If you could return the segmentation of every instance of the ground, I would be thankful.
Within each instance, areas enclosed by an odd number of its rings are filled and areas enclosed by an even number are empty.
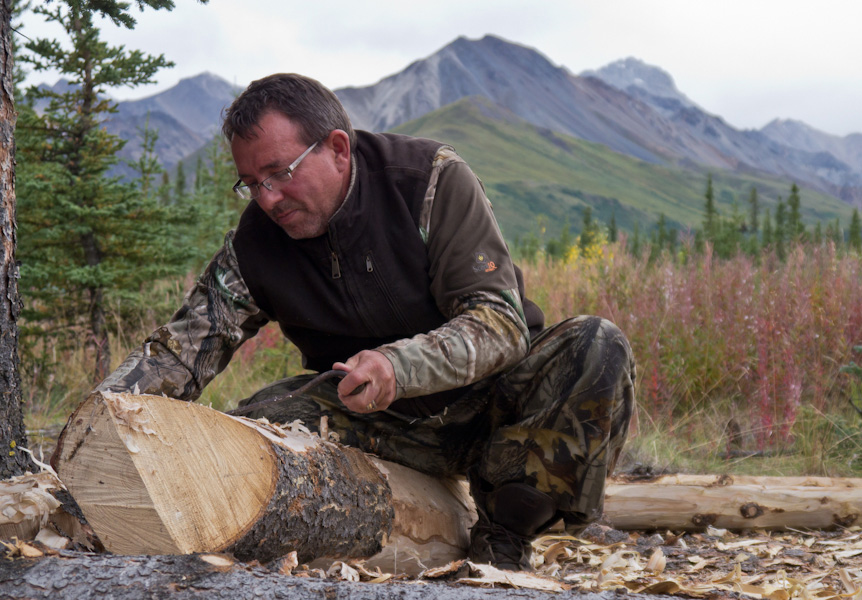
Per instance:
[[[779,532],[734,532],[710,529],[699,533],[625,532],[594,524],[577,539],[561,534],[544,536],[535,542],[534,559],[538,576],[530,577],[485,568],[462,561],[430,571],[415,579],[365,569],[361,562],[335,563],[326,571],[295,564],[288,557],[269,565],[243,564],[222,555],[202,555],[179,557],[126,557],[69,550],[52,550],[38,543],[5,542],[0,565],[0,598],[80,598],[99,590],[116,598],[135,597],[179,598],[280,596],[295,598],[426,598],[431,588],[438,599],[527,597],[534,599],[569,597],[615,598],[622,590],[633,597],[643,594],[681,598],[767,598],[771,600],[805,599],[862,598],[862,529],[857,527],[826,532],[787,531]]]

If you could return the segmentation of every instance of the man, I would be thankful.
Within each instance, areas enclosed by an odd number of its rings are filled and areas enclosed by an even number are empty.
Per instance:
[[[250,201],[240,220],[169,324],[155,331],[99,388],[161,394],[192,401],[226,365],[235,349],[273,319],[302,352],[305,367],[315,371],[340,369],[348,373],[340,382],[329,381],[290,400],[266,403],[297,388],[312,376],[289,377],[264,388],[239,404],[265,404],[250,415],[280,422],[300,420],[314,430],[324,415],[342,442],[433,475],[467,475],[480,517],[471,531],[470,558],[510,569],[530,569],[530,541],[561,517],[573,533],[601,515],[605,479],[621,451],[633,405],[634,364],[628,341],[614,325],[597,317],[578,317],[543,330],[543,317],[538,307],[524,298],[522,282],[505,245],[480,182],[451,147],[430,140],[354,131],[336,95],[312,79],[280,73],[252,83],[227,110],[223,127],[240,177],[233,190]]]

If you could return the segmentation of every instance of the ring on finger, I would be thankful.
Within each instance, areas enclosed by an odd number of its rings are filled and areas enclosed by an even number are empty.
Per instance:
[[[366,410],[371,411],[375,409],[376,409],[376,402],[372,400],[366,407]]]

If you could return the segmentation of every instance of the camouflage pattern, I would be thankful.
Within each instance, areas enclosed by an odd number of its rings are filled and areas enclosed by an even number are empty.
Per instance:
[[[303,396],[284,398],[313,376],[287,378],[271,385],[239,403],[244,405],[272,398],[283,398],[248,415],[280,423],[301,420],[310,430],[318,431],[322,415],[327,417],[328,429],[336,434],[341,442],[432,475],[467,475],[490,490],[511,482],[524,482],[551,496],[570,532],[575,533],[602,514],[605,479],[612,471],[623,446],[634,405],[635,364],[627,339],[612,323],[597,317],[581,316],[548,328],[536,339],[528,355],[501,375],[490,377],[464,389],[461,395],[441,412],[426,418],[415,418],[399,413],[397,401],[386,411],[359,415],[345,409],[336,394],[336,382],[327,382]]]
[[[162,395],[183,400],[193,400],[198,398],[207,384],[226,367],[235,350],[270,320],[255,304],[240,274],[232,243],[233,231],[226,236],[224,247],[220,249],[184,299],[183,305],[166,325],[160,327],[145,340],[141,348],[133,351],[118,368],[98,386],[96,390]]]

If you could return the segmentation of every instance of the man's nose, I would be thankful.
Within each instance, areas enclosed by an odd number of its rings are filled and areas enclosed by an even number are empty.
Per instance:
[[[265,212],[271,209],[283,199],[283,192],[276,186],[271,190],[263,186],[259,186],[258,196],[256,200],[258,204]]]

